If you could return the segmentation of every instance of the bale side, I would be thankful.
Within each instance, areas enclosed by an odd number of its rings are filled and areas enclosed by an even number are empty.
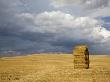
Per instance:
[[[89,52],[87,46],[76,46],[74,52],[73,51],[74,57],[74,68],[77,69],[79,68],[84,69],[82,68],[87,69],[89,68]]]

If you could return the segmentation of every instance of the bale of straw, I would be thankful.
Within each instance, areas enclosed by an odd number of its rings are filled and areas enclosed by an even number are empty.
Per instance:
[[[89,67],[89,52],[87,46],[83,45],[79,45],[75,47],[74,50],[73,54],[74,56],[74,67],[75,69],[79,68],[83,69],[81,68],[88,69]]]

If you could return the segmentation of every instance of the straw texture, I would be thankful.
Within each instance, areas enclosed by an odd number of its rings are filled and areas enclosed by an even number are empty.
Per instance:
[[[84,69],[82,68],[87,69],[89,68],[89,54],[88,47],[85,45],[79,45],[75,47],[73,52],[74,58],[74,67],[75,69],[80,68]]]

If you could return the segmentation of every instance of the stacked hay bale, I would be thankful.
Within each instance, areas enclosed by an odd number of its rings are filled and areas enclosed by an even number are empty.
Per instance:
[[[74,54],[74,67],[75,69],[80,68],[88,69],[89,67],[89,52],[87,46],[83,45],[78,45],[80,46],[76,46],[74,49],[73,56]]]

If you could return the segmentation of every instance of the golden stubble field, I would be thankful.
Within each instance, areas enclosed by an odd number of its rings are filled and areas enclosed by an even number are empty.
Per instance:
[[[104,55],[103,56],[99,55],[91,55],[90,58],[90,68],[88,69],[74,69],[73,59],[73,55],[71,54],[34,54],[32,55],[24,56],[10,57],[6,57],[0,58],[0,82],[110,82],[110,56]]]

